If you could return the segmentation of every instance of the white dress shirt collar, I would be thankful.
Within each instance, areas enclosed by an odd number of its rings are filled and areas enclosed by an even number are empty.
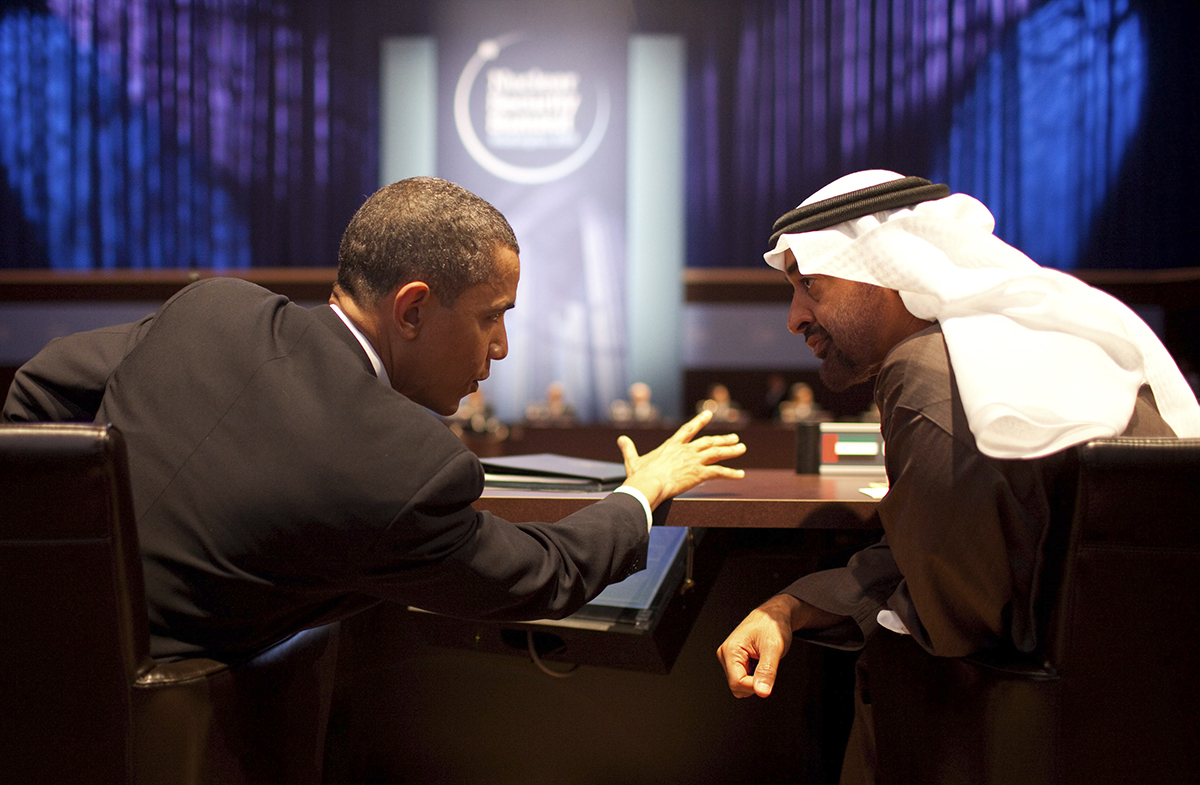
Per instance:
[[[337,304],[330,304],[333,310],[356,338],[368,356],[376,375],[385,385],[390,387],[390,381],[386,370],[378,353],[365,336]]]

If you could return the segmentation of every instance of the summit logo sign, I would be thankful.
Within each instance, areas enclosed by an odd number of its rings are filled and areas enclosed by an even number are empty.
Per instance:
[[[505,57],[505,49],[523,40],[520,33],[481,41],[459,76],[454,95],[454,119],[457,133],[469,155],[488,172],[506,181],[524,184],[539,184],[558,180],[574,172],[593,156],[607,132],[612,105],[607,86],[597,79],[589,81],[581,71],[547,68]],[[590,120],[586,132],[579,125]]]
[[[579,146],[580,138],[576,128],[576,118],[582,100],[579,89],[580,75],[577,71],[545,72],[536,67],[519,74],[507,68],[492,68],[487,71],[486,110],[486,141],[490,148],[573,148]]]

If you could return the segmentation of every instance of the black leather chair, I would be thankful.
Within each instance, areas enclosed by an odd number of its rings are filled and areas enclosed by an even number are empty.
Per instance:
[[[1069,520],[1058,521],[1049,546],[1062,557],[1051,560],[1044,576],[1048,600],[1041,625],[1043,648],[1032,657],[996,651],[965,659],[931,657],[906,636],[880,632],[865,648],[879,783],[984,783],[991,785],[1145,783],[1200,783],[1200,439],[1118,439],[1094,441],[1077,448],[1078,491]]]
[[[115,428],[90,425],[0,425],[0,783],[124,783],[186,785],[205,783],[319,783],[337,652],[337,624],[301,632],[245,662],[229,664],[201,658],[160,665],[150,659],[141,566],[123,440]]]

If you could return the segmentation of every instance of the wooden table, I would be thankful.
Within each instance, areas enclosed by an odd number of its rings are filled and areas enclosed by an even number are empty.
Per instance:
[[[742,480],[715,480],[704,483],[672,500],[665,525],[704,528],[876,528],[874,523],[866,523],[877,501],[860,490],[885,481],[883,475],[800,475],[786,469],[748,469]],[[512,521],[556,521],[603,497],[602,493],[556,492],[488,488],[474,506]]]

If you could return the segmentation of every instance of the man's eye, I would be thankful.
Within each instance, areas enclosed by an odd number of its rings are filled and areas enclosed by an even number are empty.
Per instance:
[[[798,280],[800,284],[806,291],[810,289],[813,282],[814,282],[814,278],[810,277],[802,277]]]

